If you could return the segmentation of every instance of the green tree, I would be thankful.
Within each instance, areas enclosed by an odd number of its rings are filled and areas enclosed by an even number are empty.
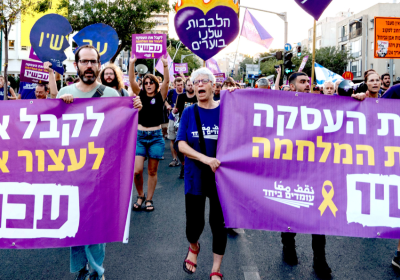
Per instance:
[[[155,26],[157,22],[149,20],[153,12],[154,13],[170,12],[170,7],[167,0],[115,0],[111,1],[105,0],[90,1],[72,0],[62,0],[56,10],[63,11],[67,10],[66,16],[72,27],[73,31],[78,31],[89,25],[97,23],[104,23],[114,28],[119,36],[120,43],[116,53],[109,61],[114,62],[121,50],[130,50],[132,39],[132,34],[142,34],[151,31]],[[36,6],[36,12],[46,12],[48,5],[45,3],[52,0],[44,0],[41,4]],[[8,0],[17,2],[19,0]]]
[[[172,59],[176,53],[175,59],[174,58],[174,63],[181,63],[181,58],[184,55],[191,55],[192,56],[185,57],[183,61],[182,62],[184,63],[188,63],[188,70],[189,74],[193,72],[195,70],[201,67],[202,65],[199,59],[196,55],[192,55],[190,54],[194,54],[184,45],[182,44],[181,43],[177,53],[176,52],[176,48],[180,42],[181,41],[171,38],[167,40],[168,46],[167,50]]]
[[[254,60],[253,57],[249,56],[250,55],[245,55],[243,60],[239,64],[239,73],[241,72],[240,70],[245,73],[246,71],[246,64],[254,64]]]
[[[26,12],[31,5],[31,1],[25,0],[2,0],[0,4],[0,8],[2,12],[0,14],[0,30],[4,33],[5,47],[4,78],[5,76],[4,96],[4,100],[8,100],[8,86],[7,88],[8,80],[8,76],[7,72],[8,68],[8,51],[9,47],[8,37],[12,26],[20,19],[20,15]],[[1,64],[0,66],[0,73],[1,71]],[[2,47],[2,43],[0,47]]]

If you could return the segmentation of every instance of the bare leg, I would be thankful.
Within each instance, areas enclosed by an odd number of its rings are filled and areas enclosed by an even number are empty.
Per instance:
[[[220,269],[223,257],[223,255],[219,255],[214,253],[213,256],[213,265],[211,273],[212,272],[216,272],[220,273]],[[213,280],[220,280],[222,279],[218,276],[214,276],[210,279]]]
[[[175,140],[171,140],[170,142],[170,146],[171,152],[173,159],[177,159],[177,153],[174,148],[174,146],[173,148]]]
[[[143,187],[143,175],[144,159],[146,159],[142,156],[136,156],[135,158],[134,177],[134,183],[139,196],[143,197],[144,196]],[[138,199],[137,202],[137,204],[141,205],[142,201],[143,203],[142,199]],[[138,207],[132,206],[136,208]]]
[[[152,200],[156,186],[157,182],[157,173],[159,162],[159,161],[160,160],[156,159],[149,158],[148,167],[148,187],[147,200]],[[150,205],[150,203],[146,203],[146,205]],[[150,210],[153,208],[151,207],[148,209]]]

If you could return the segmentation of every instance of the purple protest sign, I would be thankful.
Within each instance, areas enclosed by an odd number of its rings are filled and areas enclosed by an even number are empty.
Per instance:
[[[129,234],[130,206],[138,115],[132,104],[132,97],[110,97],[108,98],[76,99],[73,104],[67,104],[60,100],[22,100],[18,102],[0,103],[0,118],[3,124],[0,135],[0,248],[7,249],[42,248],[65,247],[113,242],[127,242]],[[129,145],[123,145],[114,138],[117,134],[125,139]],[[8,122],[9,118],[15,121]]]
[[[124,83],[124,85],[129,87],[130,85],[129,79],[129,75],[123,75]]]
[[[188,63],[174,63],[174,72],[175,74],[184,73],[188,73]]]
[[[20,74],[20,81],[24,82],[35,83],[48,83],[49,79],[48,75],[48,71],[44,70],[43,65],[43,63],[39,62],[32,61],[22,60]]]
[[[216,79],[217,84],[218,83],[222,83],[224,82],[226,78],[225,77],[225,73],[218,73],[214,74],[214,75]]]
[[[305,56],[303,59],[298,71],[299,72],[301,72],[304,68],[308,60],[309,56]]]
[[[132,34],[132,58],[135,54],[137,59],[156,59],[160,58],[167,53],[167,45],[166,47],[167,39],[166,34]]]
[[[31,59],[40,61],[39,57],[37,56],[33,49],[33,47],[30,48],[29,58]]]
[[[228,45],[236,38],[239,32],[239,22],[237,13],[239,9],[238,4],[231,0],[224,0],[220,1],[197,1],[194,2],[178,1],[175,7],[176,13],[174,20],[176,32],[182,43],[198,56],[204,60],[211,58]]]
[[[333,0],[305,0],[307,1],[301,0],[295,0],[296,3],[316,20],[318,20],[324,11],[332,1]]]
[[[400,184],[399,140],[400,134],[396,130],[399,114],[400,101],[369,99],[362,102],[349,97],[317,95],[308,93],[289,92],[284,95],[272,90],[250,89],[231,92],[221,91],[220,131],[217,152],[217,158],[222,162],[216,173],[217,188],[227,227],[306,233],[363,237],[399,238],[400,230],[399,188]]]

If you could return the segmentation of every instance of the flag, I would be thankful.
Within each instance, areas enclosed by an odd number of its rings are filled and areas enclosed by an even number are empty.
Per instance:
[[[273,40],[273,38],[261,25],[247,9],[246,10],[242,28],[241,35],[249,40],[259,44],[263,46],[268,49],[271,44]]]
[[[222,71],[220,69],[216,60],[212,58],[211,58],[206,61],[206,67],[214,74],[221,73]]]
[[[315,63],[315,67],[316,81],[318,86],[322,86],[323,85],[325,81],[331,81],[334,83],[338,80],[343,80],[345,79],[341,76],[333,72],[317,63]]]
[[[170,81],[173,82],[175,78],[174,79],[173,72],[173,61],[169,54],[170,53],[167,53],[168,57],[168,62]],[[162,74],[163,76],[164,74],[164,68],[163,63],[160,58],[157,62],[156,66],[156,70]]]
[[[327,7],[332,1],[333,0],[306,0],[308,1],[300,0],[295,0],[296,3],[316,20],[318,20],[324,11]]]

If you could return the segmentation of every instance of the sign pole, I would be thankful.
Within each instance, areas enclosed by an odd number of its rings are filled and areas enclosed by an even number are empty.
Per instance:
[[[153,75],[155,75],[155,59],[153,59]]]
[[[311,82],[311,92],[314,93],[313,85],[314,81],[315,63],[315,57],[316,41],[315,43],[316,37],[316,20],[314,20],[313,37],[313,50],[312,65]]]
[[[389,61],[389,65],[390,81],[390,86],[393,86],[393,59],[390,59]]]

